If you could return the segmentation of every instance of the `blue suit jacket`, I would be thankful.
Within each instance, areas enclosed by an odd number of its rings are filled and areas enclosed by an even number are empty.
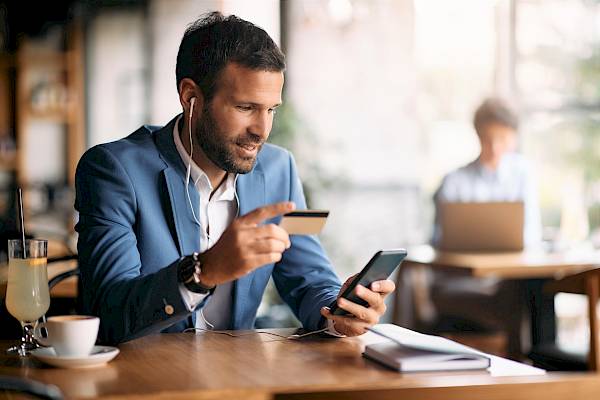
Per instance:
[[[199,250],[200,228],[195,223],[186,197],[185,182],[186,167],[176,149],[173,139],[175,119],[163,128],[144,126],[122,140],[93,147],[84,154],[77,167],[75,208],[80,213],[76,229],[79,233],[80,301],[83,312],[101,317],[99,338],[102,342],[117,343],[155,332],[177,332],[193,325],[195,314],[188,311],[180,295],[175,262],[179,257]],[[281,296],[307,330],[317,329],[321,323],[320,308],[332,304],[340,288],[340,283],[318,240],[311,236],[291,236],[292,247],[284,253],[281,262],[264,266],[235,281],[230,327],[234,329],[251,329],[266,285],[271,275]],[[282,201],[294,201],[299,209],[306,208],[303,191],[291,153],[266,143],[259,154],[254,168],[250,173],[238,176],[236,189],[239,201],[239,215],[243,215],[261,206]],[[189,192],[198,216],[199,193],[190,181]]]

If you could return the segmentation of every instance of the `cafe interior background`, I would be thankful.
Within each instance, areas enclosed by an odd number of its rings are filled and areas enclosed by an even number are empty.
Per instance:
[[[76,236],[73,229],[77,216],[73,209],[74,168],[84,150],[96,144],[119,139],[144,124],[163,125],[181,111],[175,85],[175,57],[184,28],[202,13],[214,10],[233,13],[264,28],[288,55],[283,107],[277,113],[270,141],[290,149],[295,155],[310,207],[332,211],[321,239],[340,277],[357,272],[376,250],[425,244],[432,233],[433,208],[432,195],[444,174],[476,158],[479,146],[472,124],[472,112],[485,96],[500,95],[517,108],[521,121],[519,148],[536,169],[546,249],[578,252],[600,247],[600,0],[280,0],[117,0],[36,2],[0,0],[0,231],[4,238],[16,230],[15,187],[24,188],[28,234],[61,242],[65,254],[76,252]],[[559,343],[587,342],[586,300],[578,295],[559,294],[556,298]],[[271,286],[258,313],[260,326],[290,326],[297,323]]]

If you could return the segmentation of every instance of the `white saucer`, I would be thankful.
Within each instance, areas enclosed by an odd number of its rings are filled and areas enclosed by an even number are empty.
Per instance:
[[[82,357],[66,357],[57,355],[52,347],[35,349],[30,352],[31,355],[43,362],[56,367],[67,368],[86,368],[100,366],[109,362],[119,354],[119,348],[108,346],[101,346],[95,345],[90,355]]]

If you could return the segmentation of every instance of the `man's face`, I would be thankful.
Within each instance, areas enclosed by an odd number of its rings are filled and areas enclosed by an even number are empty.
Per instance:
[[[481,152],[480,159],[483,163],[495,168],[498,166],[503,156],[508,153],[512,152],[516,149],[517,139],[517,135],[515,130],[508,126],[496,123],[490,123],[483,126],[479,135],[481,146]]]
[[[257,154],[268,137],[272,127],[274,111],[281,103],[281,96],[284,79],[282,72],[272,72],[249,69],[234,63],[229,63],[223,70],[217,82],[217,89],[211,102],[206,104],[199,119],[195,125],[195,140],[212,163],[224,171],[243,174],[251,171],[256,161]]]

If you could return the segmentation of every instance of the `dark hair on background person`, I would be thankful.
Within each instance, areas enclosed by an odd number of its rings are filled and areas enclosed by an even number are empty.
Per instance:
[[[215,92],[218,79],[221,71],[228,63],[233,62],[254,70],[277,72],[285,70],[285,57],[278,47],[266,32],[252,23],[232,15],[226,17],[219,12],[211,12],[202,16],[188,27],[183,36],[177,55],[176,72],[177,90],[182,79],[190,77],[201,89],[206,102],[210,102]]]
[[[481,134],[481,129],[486,125],[494,123],[510,127],[516,131],[518,128],[518,117],[514,111],[500,98],[487,98],[476,110],[473,123],[478,134]]]

